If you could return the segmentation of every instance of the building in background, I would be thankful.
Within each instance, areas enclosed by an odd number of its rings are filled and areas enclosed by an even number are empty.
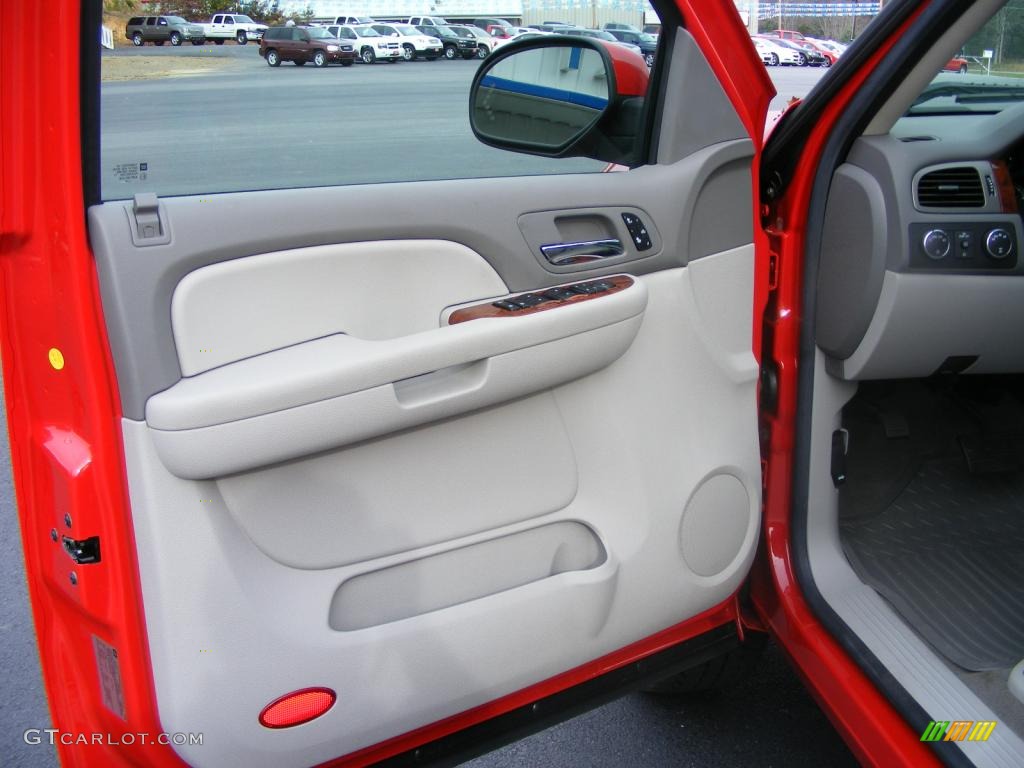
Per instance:
[[[399,18],[423,15],[440,16],[452,21],[488,17],[504,18],[515,23],[526,25],[552,21],[560,21],[578,26],[599,28],[610,22],[631,24],[640,28],[653,22],[648,19],[656,16],[647,0],[310,0],[280,0],[279,7],[286,13],[302,14],[308,7],[316,19],[347,15],[371,16],[377,18]]]

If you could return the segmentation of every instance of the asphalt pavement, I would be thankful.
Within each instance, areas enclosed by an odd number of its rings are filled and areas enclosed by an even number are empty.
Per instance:
[[[258,55],[256,46],[226,46],[124,48],[104,55],[214,57],[237,61],[230,73],[104,84],[102,90],[104,196],[122,198],[126,183],[117,179],[113,169],[119,163],[145,161],[163,194],[186,194],[254,188],[252,168],[273,187],[390,180],[398,168],[406,179],[594,170],[594,163],[584,160],[550,161],[487,149],[473,139],[467,122],[466,93],[478,61],[407,62],[322,70],[285,65],[271,70]],[[737,766],[854,765],[851,755],[776,648],[770,645],[755,673],[748,680],[717,695],[681,702],[633,694],[468,763],[475,768],[643,766]],[[24,568],[11,478],[5,415],[0,414],[4,437],[0,466],[0,540],[8,543],[8,554],[0,563],[0,658],[3,674],[0,690],[0,768],[50,768],[58,763],[51,747],[25,744],[24,729],[49,727],[24,579]],[[771,108],[778,109],[792,96],[803,96],[824,73],[814,70],[770,69],[779,92]],[[210,177],[219,179],[216,191],[209,188]]]

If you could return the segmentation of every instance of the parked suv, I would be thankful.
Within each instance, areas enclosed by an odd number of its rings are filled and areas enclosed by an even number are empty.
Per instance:
[[[335,25],[364,25],[377,23],[377,19],[368,16],[344,15],[334,17],[331,23]]]
[[[159,46],[169,41],[173,46],[180,46],[183,42],[188,41],[197,46],[205,43],[205,34],[201,25],[193,24],[178,16],[145,16],[130,18],[127,23],[125,32],[126,36],[136,46],[143,46],[147,41]]]
[[[370,26],[386,37],[397,38],[402,47],[403,57],[406,61],[411,61],[417,58],[423,58],[429,61],[435,60],[443,54],[443,47],[441,41],[436,37],[424,34],[417,28],[408,24],[385,24],[379,23]]]
[[[327,28],[329,33],[342,40],[352,44],[358,57],[363,63],[372,64],[378,60],[386,60],[392,63],[402,59],[402,49],[399,43],[390,38],[385,37],[372,27],[367,26],[332,25]]]
[[[477,43],[475,38],[467,34],[459,34],[447,25],[431,25],[424,24],[415,26],[419,31],[426,35],[434,37],[440,40],[443,46],[443,54],[449,61],[460,56],[465,59],[470,59],[477,56]]]
[[[271,67],[279,66],[282,61],[292,61],[299,67],[310,61],[317,67],[325,67],[332,62],[337,62],[350,67],[356,58],[355,46],[350,42],[341,40],[331,35],[327,29],[320,27],[308,27],[288,26],[268,28],[263,35],[260,45],[260,53]]]
[[[657,38],[652,35],[642,33],[634,31],[611,27],[606,25],[606,32],[614,37],[621,42],[632,44],[639,47],[646,62],[649,67],[653,66],[658,45]]]
[[[485,58],[490,54],[492,50],[498,46],[501,41],[491,36],[480,27],[473,25],[452,25],[451,27],[458,35],[468,35],[473,37],[476,41],[478,58]]]

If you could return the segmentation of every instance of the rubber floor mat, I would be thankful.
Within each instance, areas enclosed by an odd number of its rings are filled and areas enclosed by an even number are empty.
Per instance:
[[[841,523],[841,537],[846,554],[859,576],[889,601],[904,619],[925,639],[952,662],[970,671],[987,671],[1011,666],[1024,657],[1024,473],[971,474],[961,458],[925,461],[903,491],[877,516],[848,518]]]

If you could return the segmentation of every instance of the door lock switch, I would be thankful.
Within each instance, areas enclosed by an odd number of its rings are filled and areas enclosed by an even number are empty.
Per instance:
[[[621,216],[633,243],[637,251],[644,251],[653,247],[653,243],[646,227],[642,221],[637,215],[630,213],[622,213]]]

